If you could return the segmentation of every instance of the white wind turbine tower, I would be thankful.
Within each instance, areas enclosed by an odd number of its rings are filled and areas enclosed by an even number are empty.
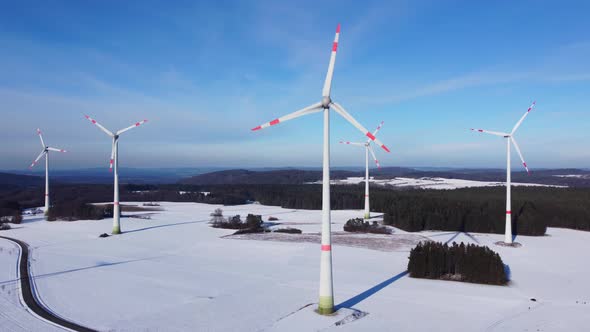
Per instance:
[[[505,231],[505,238],[504,243],[512,246],[512,228],[511,205],[511,170],[510,147],[512,143],[519,156],[526,171],[530,174],[528,167],[523,157],[519,147],[514,137],[514,134],[526,117],[534,107],[536,102],[533,102],[526,112],[515,125],[510,133],[497,132],[471,128],[472,131],[476,131],[502,137],[506,139],[507,158],[506,175],[506,208]]]
[[[41,130],[37,127],[37,132],[41,142],[43,149],[36,159],[32,163],[29,167],[30,169],[37,164],[37,163],[44,155],[45,157],[45,214],[49,213],[48,212],[50,207],[49,188],[49,176],[48,169],[49,165],[48,163],[49,151],[60,152],[64,153],[67,151],[65,150],[47,146],[44,141],[42,135]]]
[[[132,125],[126,128],[120,130],[115,133],[113,133],[104,127],[95,120],[91,118],[87,115],[84,116],[94,124],[100,129],[112,138],[112,149],[110,161],[110,167],[111,172],[114,167],[114,188],[113,211],[113,227],[112,234],[121,234],[120,219],[119,193],[118,176],[118,146],[119,136],[123,133],[129,130],[139,126],[148,120],[143,120]]]
[[[380,165],[373,150],[371,146],[372,141],[373,140],[369,139],[364,143],[358,142],[340,141],[340,143],[350,145],[360,146],[365,147],[365,163],[366,167],[365,178],[365,194],[364,219],[370,219],[370,209],[369,186],[369,152],[370,152],[378,168],[380,168]],[[383,125],[383,120],[373,133],[373,136],[377,136],[376,135]]]
[[[340,24],[338,24],[333,45],[328,69],[323,88],[321,101],[294,112],[261,125],[252,129],[254,131],[269,127],[298,117],[323,111],[324,122],[323,129],[323,169],[322,192],[322,217],[321,240],[321,254],[320,277],[319,300],[318,312],[321,314],[331,314],[334,310],[332,268],[331,239],[330,202],[330,152],[329,121],[331,108],[364,134],[388,152],[388,148],[375,138],[373,134],[367,130],[360,124],[339,104],[331,100],[330,96],[332,79],[333,75],[340,30]]]

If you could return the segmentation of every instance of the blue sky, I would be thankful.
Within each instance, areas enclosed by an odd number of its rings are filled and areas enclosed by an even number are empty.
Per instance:
[[[337,22],[343,24],[331,96],[368,128],[374,128],[382,119],[386,122],[378,137],[390,147],[393,153],[377,152],[383,166],[504,167],[504,144],[500,138],[469,132],[471,126],[508,132],[534,99],[538,105],[515,135],[530,167],[590,167],[590,115],[588,104],[590,81],[590,4],[586,1],[338,1],[185,1],[7,1],[0,3],[0,154],[0,169],[26,168],[41,149],[34,130],[41,126],[48,144],[68,149],[70,153],[51,158],[55,168],[107,167],[110,150],[110,139],[82,117],[86,113],[114,131],[147,117],[149,123],[122,136],[120,146],[120,165],[129,167],[270,166],[321,166],[322,114],[306,116],[263,131],[251,132],[250,128],[319,101]],[[338,166],[363,165],[363,150],[337,144],[339,139],[362,140],[359,132],[332,112],[332,164]]]

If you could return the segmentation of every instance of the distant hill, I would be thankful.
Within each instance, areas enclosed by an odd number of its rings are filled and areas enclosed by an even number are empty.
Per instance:
[[[290,169],[263,171],[254,171],[241,169],[235,170],[227,170],[202,174],[190,177],[179,182],[183,184],[204,185],[235,184],[299,184],[321,180],[323,171]],[[331,177],[334,179],[342,179],[355,176],[360,176],[360,172],[346,171],[337,171],[331,171]]]
[[[120,183],[149,184],[158,184],[175,183],[184,178],[197,174],[219,170],[219,168],[135,168],[121,167],[119,170]],[[101,167],[99,168],[92,168],[61,170],[51,170],[50,174],[50,178],[61,183],[96,184],[113,184],[113,173],[109,171],[108,167]],[[18,174],[25,175],[25,171],[19,170],[11,170],[7,172]],[[44,170],[37,170],[31,174],[42,176],[44,175]]]
[[[31,187],[40,186],[44,185],[44,178],[37,176],[28,175],[24,175],[9,173],[4,173],[0,172],[0,190],[8,190],[27,187]]]

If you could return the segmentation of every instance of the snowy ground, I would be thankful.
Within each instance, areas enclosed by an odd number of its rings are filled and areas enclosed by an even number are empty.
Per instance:
[[[409,178],[403,177],[397,177],[390,179],[375,179],[371,176],[370,183],[386,186],[387,185],[397,187],[417,188],[428,189],[453,189],[473,187],[484,187],[505,186],[505,182],[499,182],[479,181],[459,179],[452,179],[436,177]],[[332,180],[331,184],[358,184],[365,181],[365,177],[351,177],[341,180]],[[530,186],[553,187],[565,187],[567,186],[548,185],[529,183],[514,183],[513,181],[512,186]],[[322,183],[319,181],[315,183]]]
[[[423,331],[586,331],[590,325],[590,266],[585,263],[590,245],[590,233],[560,229],[549,229],[546,237],[517,237],[522,248],[506,248],[493,245],[502,235],[425,232],[411,235],[396,229],[395,233],[401,240],[421,236],[440,241],[474,242],[492,246],[510,267],[512,283],[505,287],[413,279],[405,274],[410,243],[403,244],[389,251],[365,249],[354,246],[334,244],[334,278],[335,302],[342,308],[355,309],[368,315],[353,321],[354,310],[343,310],[335,317],[318,316],[313,311],[317,299],[319,272],[319,245],[313,242],[259,241],[227,237],[232,231],[208,227],[209,214],[218,206],[192,203],[161,203],[164,211],[151,215],[151,219],[122,218],[123,234],[102,239],[97,235],[110,230],[111,221],[45,222],[39,217],[26,217],[26,222],[2,234],[24,240],[31,245],[33,258],[31,265],[39,295],[44,303],[56,313],[78,323],[101,330],[129,331],[297,331],[335,330],[350,331],[370,330]],[[0,239],[0,285],[7,285],[0,292],[0,315],[9,315],[0,320],[0,330],[7,330],[21,322],[28,324],[22,331],[49,330],[44,324],[30,319],[20,305],[14,291],[16,247]],[[311,234],[319,231],[320,211],[294,210],[252,204],[222,208],[225,215],[255,213],[279,218],[279,222]],[[362,211],[333,211],[333,230],[340,232],[345,220],[362,215]]]

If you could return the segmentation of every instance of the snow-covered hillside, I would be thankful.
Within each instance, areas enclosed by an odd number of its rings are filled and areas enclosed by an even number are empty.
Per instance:
[[[335,242],[333,251],[335,302],[344,308],[353,308],[368,315],[339,326],[334,325],[354,311],[344,310],[335,317],[318,316],[313,311],[318,295],[319,261],[320,247],[315,242],[247,240],[242,237],[226,237],[233,232],[208,226],[209,214],[218,206],[201,204],[162,202],[161,206],[164,210],[151,215],[151,219],[122,218],[123,235],[99,238],[98,234],[110,231],[112,220],[65,222],[44,222],[40,216],[25,217],[26,222],[2,234],[27,241],[32,247],[31,269],[36,276],[35,283],[42,301],[58,315],[99,330],[120,331],[363,331],[585,331],[590,325],[590,284],[587,280],[590,268],[585,262],[590,245],[590,233],[563,229],[549,229],[546,237],[516,237],[522,248],[507,248],[494,245],[503,235],[426,232],[411,235],[396,229],[390,241],[396,244],[381,251],[379,246],[367,249],[355,242]],[[506,287],[478,285],[454,282],[411,279],[405,273],[409,249],[421,237],[439,241],[475,242],[493,247],[510,267],[512,282]],[[222,207],[225,215],[254,213],[279,218],[277,227],[294,227],[302,229],[310,237],[320,229],[320,211],[295,210],[259,205]],[[14,248],[10,243],[0,239],[1,285],[11,285],[16,267]],[[362,211],[333,211],[333,232],[341,232],[345,220],[362,215]],[[20,305],[14,299],[14,288],[1,287],[2,313],[10,306]],[[17,325],[1,319],[0,330],[45,330],[43,325]],[[375,240],[388,241],[387,236],[376,236]]]
[[[375,179],[371,176],[370,183],[386,186],[387,185],[397,187],[417,188],[428,189],[453,189],[473,187],[483,187],[504,186],[505,182],[497,182],[479,181],[459,179],[454,179],[435,177],[409,178],[405,177],[397,177],[390,179]],[[364,182],[365,178],[363,177],[351,177],[341,180],[332,180],[331,184],[358,184]],[[566,187],[564,186],[548,185],[529,183],[514,183],[513,181],[512,186],[528,186],[551,187]],[[317,183],[322,183],[319,180]]]

